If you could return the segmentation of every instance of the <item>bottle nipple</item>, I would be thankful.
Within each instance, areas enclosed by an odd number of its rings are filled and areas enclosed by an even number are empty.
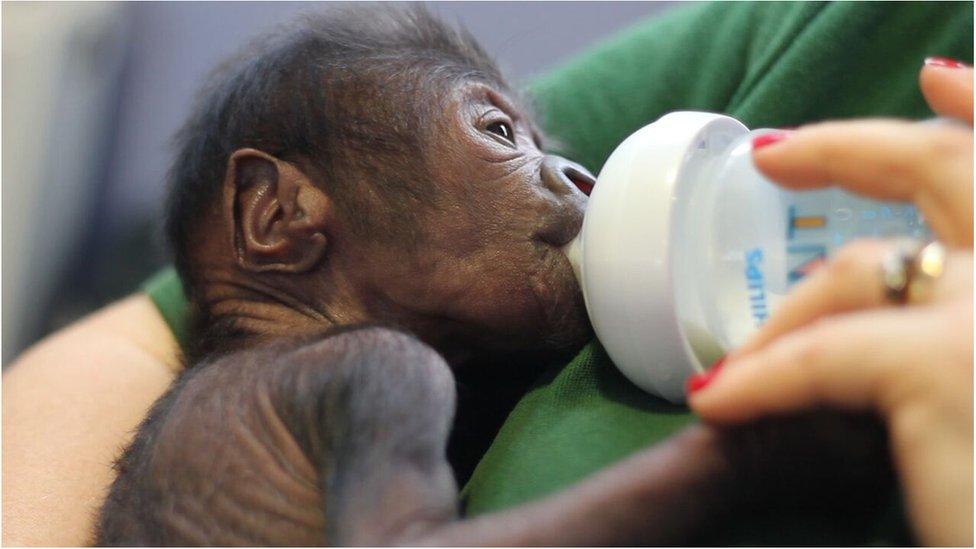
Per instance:
[[[582,252],[582,231],[567,244],[560,249],[571,264],[573,271],[578,283],[581,285],[583,284],[582,271],[582,265],[583,261]]]

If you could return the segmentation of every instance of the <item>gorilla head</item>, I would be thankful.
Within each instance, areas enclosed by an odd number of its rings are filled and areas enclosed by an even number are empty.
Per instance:
[[[420,7],[359,9],[309,17],[258,42],[218,69],[178,138],[178,155],[170,176],[169,236],[177,254],[177,265],[195,309],[192,357],[284,335],[298,335],[358,322],[382,322],[409,330],[457,364],[473,354],[560,356],[581,346],[590,335],[581,294],[560,247],[578,232],[591,177],[581,166],[542,152],[542,135],[517,94],[506,84],[494,64],[468,34],[444,26]]]

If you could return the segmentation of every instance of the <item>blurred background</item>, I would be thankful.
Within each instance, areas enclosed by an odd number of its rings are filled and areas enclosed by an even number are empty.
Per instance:
[[[2,360],[5,365],[36,339],[111,301],[135,291],[140,283],[169,261],[161,236],[160,206],[164,196],[163,181],[170,157],[169,140],[187,113],[191,98],[209,69],[260,31],[305,10],[322,9],[322,4],[295,2],[163,2],[114,3],[6,2],[2,6]],[[524,82],[577,52],[643,18],[654,16],[674,7],[675,2],[488,2],[484,3],[438,2],[429,7],[448,21],[464,24],[514,79]]]

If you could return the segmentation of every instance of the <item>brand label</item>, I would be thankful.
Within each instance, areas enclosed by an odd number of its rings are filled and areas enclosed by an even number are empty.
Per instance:
[[[761,248],[755,248],[745,252],[746,265],[745,274],[751,314],[756,326],[759,327],[766,321],[769,315],[767,302],[765,277],[763,273],[763,259],[764,255]]]

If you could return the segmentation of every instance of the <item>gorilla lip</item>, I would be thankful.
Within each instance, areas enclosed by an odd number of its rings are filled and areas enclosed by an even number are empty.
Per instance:
[[[575,222],[568,222],[564,219],[543,228],[534,237],[546,244],[557,248],[562,248],[576,237],[579,233],[582,227],[582,217]]]

